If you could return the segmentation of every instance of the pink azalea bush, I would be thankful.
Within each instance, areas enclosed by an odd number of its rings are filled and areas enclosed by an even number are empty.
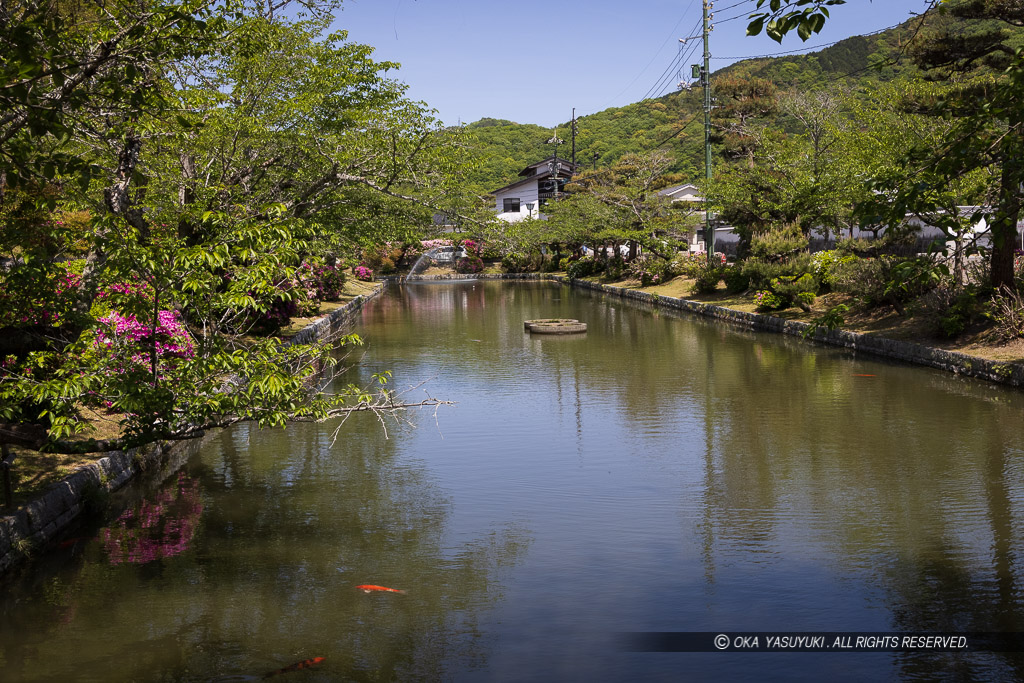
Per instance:
[[[364,281],[373,281],[374,277],[373,270],[363,265],[359,265],[354,268],[354,272],[357,279]]]
[[[195,351],[191,337],[179,319],[177,311],[160,310],[158,314],[156,328],[151,327],[153,321],[141,321],[134,315],[124,315],[115,311],[99,319],[100,326],[93,343],[95,349],[108,356],[107,368],[114,373],[151,372],[151,351],[155,345],[158,367],[166,367],[180,360],[194,357]]]

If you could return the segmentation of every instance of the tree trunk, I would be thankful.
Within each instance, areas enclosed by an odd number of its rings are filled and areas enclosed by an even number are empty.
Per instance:
[[[1019,218],[1021,206],[1021,186],[1024,181],[1024,159],[1020,155],[1024,149],[1024,135],[1021,131],[1021,127],[1024,123],[1024,117],[1019,116],[1010,122],[1015,125],[1017,133],[1011,132],[1005,136],[1001,145],[1003,161],[997,209],[990,226],[992,248],[990,264],[992,284],[996,290],[1011,290],[1014,284],[1014,251],[1017,235],[1017,222]]]

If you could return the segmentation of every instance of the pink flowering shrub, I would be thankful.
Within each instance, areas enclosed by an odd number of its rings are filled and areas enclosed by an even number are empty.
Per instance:
[[[94,305],[93,314],[101,316],[112,311],[117,311],[123,314],[134,314],[144,318],[152,313],[153,303],[153,288],[147,283],[120,282],[106,285],[98,291]]]
[[[354,272],[357,279],[364,281],[373,281],[374,277],[374,273],[373,270],[363,265],[359,265],[354,268]]]
[[[437,248],[454,246],[453,241],[449,239],[433,239],[429,240],[422,240],[421,242],[424,252]]]
[[[188,479],[182,471],[174,485],[158,493],[154,500],[145,500],[127,510],[101,533],[102,542],[111,564],[142,564],[177,555],[187,550],[197,530],[203,509],[198,479]]]
[[[480,257],[483,249],[483,243],[475,241],[471,239],[466,239],[461,242],[463,247],[469,256],[473,256]]]
[[[475,274],[481,272],[484,267],[483,261],[477,256],[468,256],[459,259],[455,265],[455,272],[462,274]]]
[[[306,261],[296,271],[296,285],[301,288],[306,299],[314,299],[320,301],[336,301],[342,294],[345,282],[345,274],[343,270],[333,265],[314,264]]]
[[[100,326],[93,343],[94,348],[107,356],[107,371],[119,374],[138,372],[151,373],[151,351],[155,345],[159,374],[161,367],[165,370],[180,360],[194,357],[195,351],[190,335],[181,323],[177,311],[158,311],[157,324],[154,330],[151,326],[151,321],[141,321],[134,315],[123,315],[115,311],[99,319]]]

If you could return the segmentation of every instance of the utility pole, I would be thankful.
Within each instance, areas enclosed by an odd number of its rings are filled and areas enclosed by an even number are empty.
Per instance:
[[[558,201],[558,173],[561,167],[558,158],[558,146],[564,142],[564,141],[557,137],[557,126],[553,135],[547,142],[547,144],[555,144],[555,150],[554,155],[548,165],[551,175],[551,179],[554,184],[553,191],[553,200]]]
[[[711,225],[710,209],[707,195],[712,175],[711,134],[711,123],[710,116],[712,105],[712,101],[709,81],[710,73],[710,61],[709,34],[712,29],[710,22],[714,16],[708,12],[713,8],[713,0],[703,0],[703,65],[692,65],[692,77],[696,79],[699,75],[704,97],[705,167],[705,173],[706,185],[704,194],[705,210],[705,238],[708,261],[710,263],[714,253],[715,241],[714,231]]]
[[[575,172],[576,164],[576,144],[577,124],[575,114],[575,107],[572,111],[571,133],[572,147],[571,162],[573,166],[573,172]]]

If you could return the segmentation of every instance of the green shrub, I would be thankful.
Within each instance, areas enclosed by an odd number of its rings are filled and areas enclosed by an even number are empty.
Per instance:
[[[768,262],[758,259],[750,258],[743,262],[739,267],[742,275],[745,276],[748,282],[748,287],[756,289],[767,289],[772,280],[781,276],[789,274],[789,268],[783,263],[774,263]]]
[[[797,300],[801,295],[810,294],[812,298],[818,292],[818,284],[815,278],[809,272],[798,276],[781,276],[772,280],[771,285],[771,289],[777,294],[792,301]]]
[[[668,265],[668,270],[674,276],[680,276],[692,279],[697,277],[702,261],[706,263],[706,254],[701,254],[696,256],[687,252],[680,252],[674,256]]]
[[[808,239],[797,224],[773,228],[766,232],[753,235],[751,241],[750,256],[764,261],[779,261],[786,260],[800,252],[807,249]]]
[[[621,256],[615,256],[607,261],[605,265],[604,278],[609,281],[617,281],[622,279],[626,273],[626,268],[625,263]]]
[[[551,257],[544,259],[542,263],[540,268],[541,272],[550,273],[559,271],[560,266],[559,262],[553,255]]]
[[[993,297],[991,317],[995,323],[995,332],[998,338],[1003,341],[1009,341],[1024,338],[1024,298],[1019,291],[1013,290],[999,292]]]
[[[641,286],[645,287],[666,282],[672,278],[670,263],[664,259],[653,254],[643,254],[628,265],[627,271],[641,282]]]
[[[812,271],[824,291],[831,291],[836,284],[836,274],[839,267],[857,260],[856,256],[836,250],[817,252],[811,258]]]
[[[501,266],[505,272],[512,273],[531,272],[536,271],[539,265],[536,260],[529,255],[511,253],[502,257]]]
[[[958,289],[950,285],[938,287],[921,298],[920,302],[925,316],[929,319],[936,334],[950,338],[958,336],[970,326],[986,318],[992,318],[987,296],[992,293],[975,285],[969,285],[965,288]]]
[[[782,309],[788,305],[780,297],[769,290],[760,290],[754,295],[754,300],[757,310],[762,311],[770,311]]]
[[[580,279],[591,275],[595,273],[597,269],[596,261],[591,257],[586,257],[568,264],[566,271],[567,276],[571,279]]]
[[[695,278],[693,286],[693,292],[700,294],[710,294],[716,292],[718,284],[723,275],[723,269],[721,265],[713,264],[709,264],[705,261],[703,266],[699,269]]]
[[[731,265],[724,268],[723,277],[728,292],[734,294],[742,293],[749,289],[751,280],[749,275],[744,272],[741,266],[737,265]]]

